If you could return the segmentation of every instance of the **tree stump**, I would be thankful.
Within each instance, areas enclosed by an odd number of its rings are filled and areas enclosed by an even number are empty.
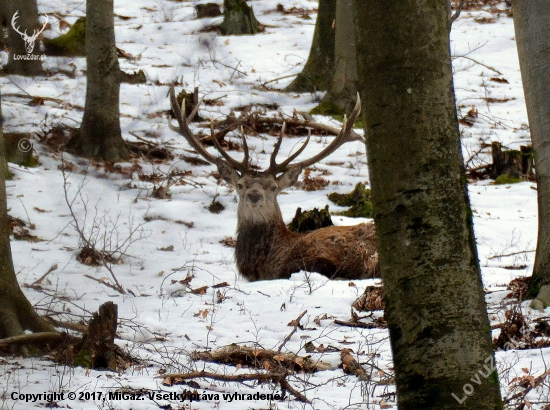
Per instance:
[[[254,15],[252,7],[247,4],[245,0],[224,0],[224,20],[220,27],[221,31],[223,35],[250,35],[258,33],[260,30],[259,24]]]
[[[496,179],[503,176],[513,179],[519,180],[524,179],[531,179],[533,176],[534,163],[533,158],[533,151],[531,146],[520,146],[520,150],[513,150],[503,151],[502,144],[496,141],[491,142],[492,164],[490,174],[491,178]]]
[[[88,329],[82,340],[80,349],[74,360],[74,364],[87,368],[117,370],[117,360],[116,347],[114,340],[116,334],[118,314],[117,311],[117,305],[112,302],[107,302],[100,306],[98,312],[94,313],[88,325]]]

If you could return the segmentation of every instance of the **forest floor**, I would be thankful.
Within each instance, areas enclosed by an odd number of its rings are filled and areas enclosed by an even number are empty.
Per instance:
[[[121,365],[120,373],[63,366],[47,358],[0,358],[0,410],[53,407],[87,409],[356,409],[396,409],[388,333],[378,310],[362,321],[381,325],[369,329],[338,324],[351,320],[350,307],[367,286],[380,285],[380,280],[331,281],[316,273],[299,272],[289,279],[249,283],[238,275],[233,258],[237,206],[235,192],[216,178],[215,166],[196,164],[190,145],[168,127],[168,88],[174,81],[190,92],[196,87],[207,100],[199,116],[220,121],[232,113],[238,116],[251,110],[271,118],[311,110],[323,95],[281,92],[307,60],[316,17],[316,0],[249,0],[266,31],[254,36],[224,37],[206,29],[222,18],[195,19],[194,2],[119,0],[115,2],[116,45],[122,50],[121,68],[128,73],[144,70],[146,84],[122,84],[120,109],[123,138],[141,147],[143,154],[123,163],[103,165],[59,151],[66,130],[78,127],[83,113],[86,85],[85,58],[47,57],[44,64],[50,75],[38,78],[0,77],[5,133],[28,133],[38,167],[9,166],[14,178],[7,182],[9,213],[14,218],[13,257],[18,278],[25,293],[41,314],[69,323],[85,323],[101,304],[110,300],[118,305],[119,323],[117,345],[137,361]],[[517,299],[525,277],[532,273],[537,230],[536,184],[530,181],[497,185],[490,179],[475,178],[468,184],[488,309],[495,338],[522,314],[526,331],[514,338],[514,349],[500,349],[496,355],[503,395],[511,408],[550,409],[550,383],[539,376],[549,370],[550,354],[546,337],[549,312],[536,312]],[[470,4],[453,26],[451,47],[462,145],[466,166],[472,169],[490,162],[490,143],[496,141],[513,150],[530,143],[512,19],[504,1],[479,1]],[[364,145],[354,141],[310,169],[307,178],[278,198],[284,218],[289,223],[297,209],[329,206],[332,212],[344,210],[326,199],[330,192],[350,192],[358,182],[369,183]],[[285,400],[268,400],[254,393],[283,395],[280,383],[235,382],[205,377],[183,380],[162,375],[205,371],[224,376],[268,372],[273,365],[262,361],[260,370],[244,365],[212,363],[196,352],[214,351],[230,344],[297,354],[327,365],[327,370],[310,373],[295,371],[287,376],[288,385],[311,402],[306,403],[287,391]],[[48,14],[52,28],[44,36],[53,38],[66,30],[59,17],[71,24],[84,15],[85,5],[79,0],[39,1],[39,12]],[[276,136],[261,133],[247,136],[253,162],[262,168],[268,164]],[[342,350],[348,348],[366,372],[362,378],[348,374],[340,367]],[[93,259],[79,253],[86,241],[112,258],[106,266],[90,266]],[[285,140],[279,156],[284,157],[304,140],[304,135]],[[326,145],[329,138],[314,137],[303,155],[312,155]],[[333,215],[335,225],[357,224],[366,220]],[[208,133],[207,122],[193,125],[195,133]],[[19,396],[51,392],[64,393],[63,397]],[[225,208],[217,215],[208,210],[215,200]],[[239,144],[239,134],[229,134],[225,140]],[[319,121],[341,126],[334,119],[318,117]],[[199,396],[175,397],[187,391]],[[456,392],[457,399],[467,398],[462,390]],[[297,327],[293,321],[305,311]],[[302,359],[296,359],[298,369],[303,368]],[[229,151],[238,158],[243,153]]]

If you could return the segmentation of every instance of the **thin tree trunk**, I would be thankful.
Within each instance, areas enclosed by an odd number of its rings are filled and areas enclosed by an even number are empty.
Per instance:
[[[534,269],[529,291],[530,296],[536,296],[541,286],[550,284],[550,87],[548,83],[550,76],[550,10],[548,3],[543,0],[513,0],[513,14],[519,58],[535,160],[538,202],[538,235]],[[550,300],[543,303],[550,306]]]
[[[43,27],[38,20],[38,10],[36,0],[4,0],[4,4],[0,5],[0,17],[2,21],[2,25],[6,27],[8,35],[7,41],[9,49],[8,60],[5,70],[7,73],[28,76],[34,76],[43,74],[42,64],[40,59],[33,59],[40,54],[39,41],[34,41],[34,46],[30,52],[27,48],[30,44],[25,42],[22,33],[26,34],[32,38],[34,33]],[[17,14],[14,22],[15,28],[13,27],[12,21],[16,12]],[[25,59],[29,56],[31,59]]]
[[[357,2],[357,53],[359,78],[364,104],[364,117],[372,195],[388,324],[394,360],[398,405],[401,410],[502,409],[497,373],[491,366],[494,358],[478,260],[460,145],[453,89],[449,47],[446,0],[402,1],[371,0]]]
[[[89,0],[86,4],[86,40],[87,82],[85,110],[80,130],[67,145],[78,154],[87,157],[110,161],[117,161],[128,157],[129,153],[121,135],[119,111],[120,72],[115,43],[114,26],[113,0]]]
[[[319,0],[319,5],[318,12],[312,44],[308,59],[302,71],[285,90],[288,92],[314,92],[327,90],[332,81],[334,67],[335,37],[334,23],[336,18],[336,0]]]
[[[32,306],[20,289],[14,270],[10,245],[8,228],[7,201],[5,185],[5,178],[7,170],[5,156],[5,150],[2,126],[0,122],[0,338],[4,338],[23,334],[25,330],[31,330],[36,332],[49,331],[56,331],[53,327],[45,322],[41,317],[37,315]],[[0,119],[2,118],[1,107],[1,96],[0,99]]]

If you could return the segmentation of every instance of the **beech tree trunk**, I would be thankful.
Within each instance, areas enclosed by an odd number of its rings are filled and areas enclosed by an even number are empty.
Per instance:
[[[548,83],[550,75],[550,9],[547,2],[543,0],[513,0],[513,16],[522,78],[533,147],[536,173],[538,204],[538,235],[534,269],[529,291],[529,296],[537,296],[542,285],[550,285],[550,87]],[[543,301],[546,305],[550,305],[550,300]]]
[[[328,89],[332,81],[334,66],[335,44],[335,35],[334,24],[336,17],[336,0],[319,0],[318,12],[312,44],[308,59],[302,71],[285,90],[288,92],[309,92],[324,91]]]
[[[86,43],[87,81],[85,110],[80,130],[69,142],[68,147],[74,150],[78,155],[108,161],[118,161],[129,156],[128,150],[122,138],[121,133],[119,114],[120,70],[115,44],[113,0],[88,0],[86,4]]]
[[[320,105],[330,105],[326,108],[330,111],[330,106],[334,107],[333,110],[349,113],[353,110],[356,100],[358,81],[356,64],[356,54],[355,25],[353,24],[355,13],[355,0],[339,0],[336,7],[335,46],[334,68],[333,73],[328,91]]]
[[[357,2],[357,52],[360,87],[364,103],[364,120],[371,185],[387,319],[394,360],[398,406],[400,410],[502,409],[498,377],[492,365],[494,358],[473,229],[460,143],[453,88],[449,47],[447,7],[445,0],[405,0],[396,2],[371,0]]]
[[[33,307],[20,289],[14,270],[9,239],[7,205],[7,199],[5,185],[5,177],[7,172],[2,124],[0,123],[0,338],[5,338],[13,336],[22,335],[26,329],[36,332],[55,331],[53,327],[44,321],[35,311]],[[1,95],[0,98],[0,122],[2,118],[1,105]]]
[[[25,33],[30,36],[37,30],[43,28],[38,19],[38,10],[36,0],[3,0],[0,6],[0,12],[1,26],[6,27],[8,35],[7,40],[7,44],[9,48],[8,62],[4,69],[7,73],[12,74],[28,76],[34,76],[43,74],[41,60],[37,59],[23,59],[30,55],[40,55],[39,41],[35,41],[32,51],[28,52],[25,42],[21,34],[16,31],[12,25],[12,20],[16,12],[15,26],[20,32]]]

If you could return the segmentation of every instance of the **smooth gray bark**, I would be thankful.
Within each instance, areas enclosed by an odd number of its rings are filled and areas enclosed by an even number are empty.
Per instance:
[[[398,406],[400,410],[502,409],[498,377],[491,365],[494,356],[473,230],[455,106],[449,48],[447,6],[445,0],[405,0],[397,2],[382,0],[357,1],[357,52],[360,87],[364,104],[364,118],[372,196],[386,306],[385,315],[388,322],[395,369]],[[478,377],[479,385],[470,381]]]
[[[335,37],[334,23],[336,18],[336,0],[319,0],[319,4],[317,17],[313,39],[308,59],[302,71],[285,90],[288,92],[310,92],[323,91],[327,90],[332,81],[334,67]]]
[[[541,0],[513,0],[513,15],[518,53],[533,147],[534,151],[538,201],[538,235],[534,269],[529,291],[530,296],[536,296],[541,286],[550,284],[550,83],[550,8],[548,2]]]
[[[333,76],[327,93],[320,104],[330,104],[344,113],[348,113],[352,111],[356,100],[358,80],[357,73],[355,27],[353,23],[355,14],[355,0],[338,0],[336,8],[335,43],[335,51]]]
[[[0,6],[0,18],[2,25],[6,27],[8,35],[7,42],[9,49],[8,62],[4,69],[7,73],[12,74],[28,76],[34,76],[44,74],[40,60],[28,60],[21,58],[31,54],[37,55],[41,54],[38,40],[34,41],[34,48],[29,53],[27,47],[30,43],[26,43],[21,33],[27,35],[27,39],[32,38],[34,33],[42,29],[42,24],[39,23],[38,16],[38,10],[36,0],[3,0]],[[14,24],[18,31],[12,26],[13,16],[17,13]]]
[[[37,315],[32,306],[20,289],[14,270],[10,244],[8,228],[7,199],[5,185],[5,178],[7,170],[5,156],[5,150],[2,125],[0,122],[0,338],[4,338],[23,334],[25,330],[39,331],[54,331],[53,327],[45,322],[41,317]],[[0,98],[0,119],[2,118],[1,103],[1,95]]]
[[[85,110],[80,130],[71,140],[68,145],[78,154],[86,157],[109,161],[117,161],[128,157],[129,153],[121,135],[119,111],[120,71],[115,42],[113,0],[88,0],[86,4],[86,43],[87,81]]]

